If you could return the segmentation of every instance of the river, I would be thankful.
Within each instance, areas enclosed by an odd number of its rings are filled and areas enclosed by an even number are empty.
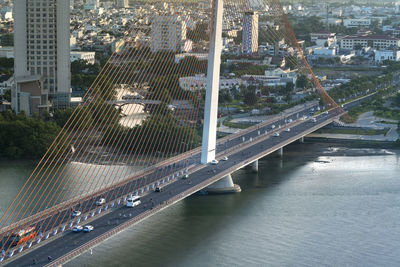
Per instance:
[[[259,173],[253,173],[246,168],[233,174],[234,181],[242,187],[242,193],[232,195],[193,196],[126,230],[65,265],[71,266],[400,266],[400,152],[369,149],[338,149],[316,144],[293,145],[286,150],[283,160],[273,155],[261,160]],[[5,209],[34,166],[28,162],[4,163],[0,163],[0,210]]]

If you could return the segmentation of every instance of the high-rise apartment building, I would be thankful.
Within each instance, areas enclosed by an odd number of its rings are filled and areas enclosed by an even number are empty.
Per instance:
[[[70,17],[70,1],[62,0],[14,0],[14,30],[15,52],[15,78],[16,86],[13,92],[13,107],[16,112],[24,111],[31,115],[34,112],[38,112],[49,107],[48,99],[51,99],[54,107],[59,108],[63,108],[69,105],[70,99]]]
[[[186,40],[186,24],[184,20],[182,20],[180,16],[172,15],[159,15],[153,18],[152,25],[150,47],[152,52],[165,51],[178,52],[181,50],[184,40]]]
[[[258,51],[258,14],[257,12],[249,11],[250,12],[245,12],[243,22],[242,43],[242,52],[245,54],[257,53]]]

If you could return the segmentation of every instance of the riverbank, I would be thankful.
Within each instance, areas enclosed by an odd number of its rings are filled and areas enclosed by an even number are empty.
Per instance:
[[[383,141],[361,140],[344,139],[334,138],[312,137],[305,137],[305,142],[308,143],[320,144],[322,147],[331,146],[341,147],[356,148],[362,148],[387,149],[400,150],[400,142]]]

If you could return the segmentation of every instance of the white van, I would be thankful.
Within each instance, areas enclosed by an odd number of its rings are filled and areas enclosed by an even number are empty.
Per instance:
[[[129,197],[127,200],[126,206],[129,207],[133,207],[137,206],[141,204],[140,197],[138,196],[132,196],[134,197]]]

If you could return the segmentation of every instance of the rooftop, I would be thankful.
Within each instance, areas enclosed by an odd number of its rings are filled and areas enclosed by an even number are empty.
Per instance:
[[[393,36],[378,34],[373,34],[371,35],[355,35],[347,36],[343,39],[348,40],[352,39],[363,40],[389,40],[400,41],[400,38],[393,37]]]

